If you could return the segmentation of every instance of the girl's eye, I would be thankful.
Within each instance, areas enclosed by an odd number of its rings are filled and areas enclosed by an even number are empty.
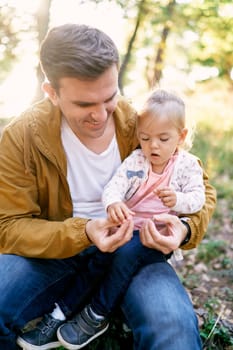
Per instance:
[[[150,139],[146,137],[141,137],[141,140],[144,141],[148,141]]]
[[[165,142],[169,140],[169,138],[161,138],[160,140],[161,142]]]

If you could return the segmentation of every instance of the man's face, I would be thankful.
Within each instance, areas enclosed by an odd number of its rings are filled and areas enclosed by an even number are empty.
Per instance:
[[[97,138],[103,135],[114,110],[115,110],[117,103],[118,79],[118,71],[116,66],[114,65],[95,80],[80,80],[76,78],[65,77],[60,79],[59,84],[59,91],[58,93],[50,86],[49,90],[45,89],[54,105],[59,106],[71,129],[80,139],[84,139]]]

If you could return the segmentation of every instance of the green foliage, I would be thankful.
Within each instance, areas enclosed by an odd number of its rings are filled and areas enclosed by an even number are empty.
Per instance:
[[[228,130],[221,129],[219,125],[210,125],[207,120],[199,122],[198,127],[193,146],[192,151],[198,155],[202,160],[208,170],[210,170],[213,177],[226,175],[230,178],[233,178],[233,167],[231,166],[233,163],[233,145],[232,141],[233,133],[233,126],[229,126]]]
[[[200,277],[196,274],[190,273],[184,278],[183,278],[182,282],[186,288],[190,289],[191,290],[198,287],[200,283]]]
[[[225,253],[226,246],[226,242],[221,240],[207,240],[209,241],[204,241],[198,246],[197,259],[202,261],[206,263],[209,263],[216,258]]]
[[[181,38],[184,33],[190,34],[190,43],[179,40],[178,43],[178,47],[180,47],[180,51],[185,50],[185,55],[191,72],[193,64],[194,65],[209,67],[214,67],[218,69],[218,76],[223,77],[230,80],[230,74],[232,67],[233,53],[232,49],[233,41],[233,18],[231,14],[233,10],[233,6],[232,1],[223,0],[219,1],[208,1],[210,0],[200,1],[197,0],[185,2],[177,7],[177,16],[180,12],[179,20],[179,25],[177,28],[177,33]]]
[[[220,315],[216,318],[215,311],[215,306],[216,300],[209,300],[205,305],[205,307],[208,311],[207,316],[202,327],[201,328],[200,333],[203,343],[203,350],[222,350],[231,349],[229,346],[233,345],[233,335],[231,330],[224,326],[220,319]]]
[[[226,79],[232,83],[230,76],[231,74],[233,58],[233,18],[231,14],[233,10],[233,5],[231,0],[212,1],[208,0],[201,1],[197,0],[191,1],[183,1],[179,2],[170,0],[157,1],[151,0],[132,1],[122,0],[121,5],[126,11],[129,22],[129,33],[132,33],[141,4],[143,3],[143,10],[141,14],[141,21],[137,36],[135,40],[133,50],[135,54],[131,55],[131,59],[128,65],[127,70],[135,68],[139,57],[143,64],[146,79],[150,80],[156,68],[156,61],[159,50],[162,48],[162,55],[160,63],[160,68],[162,69],[172,65],[179,70],[184,70],[187,72],[192,72],[194,67],[216,68],[215,74],[222,78]],[[165,27],[169,28],[169,34],[165,41],[162,40],[162,34]],[[199,79],[208,79],[212,76],[208,76]],[[136,57],[138,51],[141,51],[140,56]]]
[[[21,9],[16,7],[12,3],[12,5],[6,0],[2,0],[0,8],[0,81],[4,79],[21,56],[23,52],[26,48],[30,47],[31,42],[30,41],[34,42],[36,37],[35,26],[35,19],[31,13],[22,12]]]
[[[15,12],[13,8],[9,6],[4,6],[0,7],[0,68],[1,66],[0,75],[0,80],[5,76],[4,72],[9,72],[12,66],[13,61],[16,57],[13,51],[17,44],[18,44],[18,40],[15,32],[11,24],[15,15]]]
[[[200,332],[201,337],[203,341],[203,350],[223,350],[227,349],[226,347],[230,345],[233,345],[233,339],[228,329],[221,325],[219,326],[215,324],[216,320],[217,319],[213,318],[209,317],[209,319],[205,321],[205,322]],[[209,337],[210,333],[212,335]]]
[[[218,202],[224,199],[227,200],[229,212],[233,220],[233,204],[232,200],[233,194],[233,144],[232,140],[233,136],[233,123],[231,115],[232,106],[231,93],[230,88],[225,88],[218,80],[218,83],[214,85],[208,84],[204,89],[204,86],[199,86],[199,93],[191,99],[193,118],[198,116],[195,136],[191,152],[195,154],[201,159],[208,174],[211,182],[215,187],[217,191]],[[221,222],[222,211],[224,209],[219,203],[213,216],[218,217]]]
[[[221,262],[222,262],[222,267],[225,269],[233,268],[233,263],[232,259],[228,258],[229,257],[224,257]],[[233,294],[233,291],[232,292]]]
[[[233,58],[233,18],[230,14],[233,8],[232,1],[228,0],[213,1],[207,0],[184,1],[166,0],[116,0],[123,12],[127,23],[125,34],[125,48],[121,55],[123,63],[125,57],[129,56],[123,76],[124,85],[135,82],[135,74],[131,74],[136,68],[141,74],[143,89],[148,89],[148,84],[153,77],[156,69],[162,70],[170,65],[190,73],[195,65],[218,68],[219,76],[230,80]],[[3,79],[25,48],[26,41],[28,51],[30,39],[34,44],[34,53],[38,46],[38,34],[36,28],[36,15],[25,11],[23,12],[17,7],[11,6],[7,0],[2,0],[0,10],[0,80]],[[139,26],[135,39],[132,36],[140,17]],[[162,41],[165,27],[168,31],[168,37]],[[102,3],[104,0],[92,0],[97,4]],[[158,51],[162,52],[158,61]],[[132,39],[132,47],[130,44]]]

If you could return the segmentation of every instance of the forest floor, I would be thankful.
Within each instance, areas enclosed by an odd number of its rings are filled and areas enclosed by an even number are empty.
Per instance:
[[[198,316],[200,329],[207,333],[214,332],[214,324],[219,334],[219,327],[224,326],[226,329],[232,346],[228,347],[213,347],[213,349],[233,349],[233,215],[231,206],[226,200],[222,199],[218,201],[216,212],[210,223],[207,233],[199,247],[190,251],[183,251],[184,259],[173,264],[184,285],[189,293]],[[206,329],[208,323],[210,329]]]

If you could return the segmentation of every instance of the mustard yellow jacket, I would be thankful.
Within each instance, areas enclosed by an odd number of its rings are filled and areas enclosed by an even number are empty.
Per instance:
[[[67,169],[66,159],[60,136],[61,113],[59,109],[53,106],[50,100],[46,99],[37,103],[9,124],[3,132],[0,143],[0,253],[21,255],[26,257],[47,258],[66,258],[74,255],[91,245],[85,233],[85,225],[87,220],[72,217],[72,203],[69,188],[66,177]],[[135,112],[126,100],[120,98],[114,114],[116,129],[116,135],[122,160],[129,155],[138,143],[135,132]],[[189,222],[192,233],[189,243],[185,245],[183,249],[190,249],[196,246],[202,239],[215,206],[216,196],[214,190],[209,184],[205,173],[206,193],[206,204],[200,212],[191,216]]]

